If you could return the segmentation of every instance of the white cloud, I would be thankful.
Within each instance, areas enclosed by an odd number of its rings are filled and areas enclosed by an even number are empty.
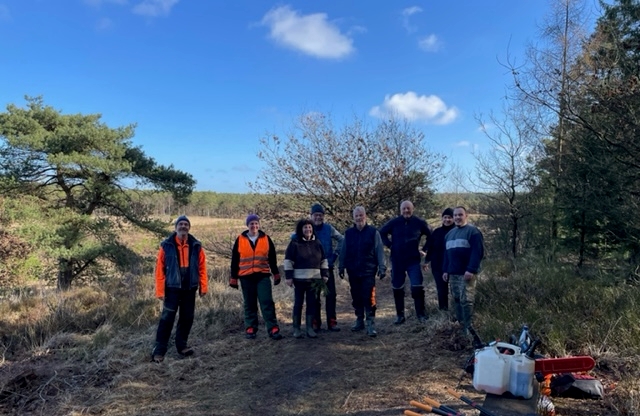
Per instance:
[[[434,52],[440,49],[441,42],[435,34],[431,34],[427,36],[422,38],[418,42],[419,47],[423,50],[429,52]]]
[[[406,93],[397,93],[391,96],[386,95],[383,103],[379,106],[373,107],[370,111],[371,115],[377,117],[385,117],[391,115],[396,115],[412,121],[417,120],[435,124],[448,124],[454,121],[460,113],[456,107],[448,107],[440,97],[433,95],[428,96],[424,95],[419,96],[414,92],[410,91]]]
[[[142,2],[136,5],[133,9],[133,13],[149,17],[168,16],[171,10],[171,8],[179,2],[179,0],[143,0]]]
[[[353,41],[348,35],[342,34],[336,25],[328,21],[325,13],[302,15],[288,6],[279,6],[266,13],[261,22],[270,28],[270,37],[278,43],[285,46],[319,58],[327,58],[334,59],[341,58],[354,52]]]
[[[417,31],[417,27],[410,24],[409,17],[417,13],[419,13],[423,11],[423,9],[417,6],[411,6],[413,7],[409,7],[402,10],[402,14],[403,18],[402,19],[403,27],[410,33]]]
[[[458,141],[460,142],[456,142],[454,146],[457,147],[468,147],[472,144],[468,141]]]
[[[11,15],[9,9],[6,5],[2,4],[0,4],[0,20],[8,21],[11,19]]]

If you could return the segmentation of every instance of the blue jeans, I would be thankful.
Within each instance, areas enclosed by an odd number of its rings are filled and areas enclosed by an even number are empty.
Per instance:
[[[408,276],[412,287],[423,287],[423,278],[420,261],[409,264],[402,262],[394,262],[392,258],[392,279],[391,283],[393,289],[403,289],[407,274]]]

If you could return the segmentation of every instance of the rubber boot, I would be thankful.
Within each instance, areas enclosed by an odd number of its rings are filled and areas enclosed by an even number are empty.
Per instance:
[[[357,318],[353,326],[351,327],[351,331],[356,332],[365,329],[365,326],[363,317],[357,317]]]
[[[399,325],[405,322],[404,303],[404,295],[405,297],[404,289],[393,289],[393,292],[396,310],[397,316],[393,324]]]
[[[294,330],[293,333],[293,337],[298,338],[302,338],[303,334],[301,330],[301,316],[294,316],[292,317],[293,321],[293,326]]]
[[[309,338],[317,338],[317,335],[313,328],[313,322],[314,318],[313,315],[307,315],[306,318],[306,333]]]
[[[411,290],[414,301],[416,313],[416,316],[419,322],[423,323],[427,321],[427,316],[425,310],[425,296],[424,287],[412,287]]]
[[[370,337],[376,337],[377,335],[375,328],[374,318],[370,316],[369,318],[368,316],[366,323],[367,335]]]

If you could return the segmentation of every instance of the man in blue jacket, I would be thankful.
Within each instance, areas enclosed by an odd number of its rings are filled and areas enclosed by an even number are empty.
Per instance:
[[[355,331],[365,330],[365,317],[366,322],[367,335],[374,338],[377,334],[374,321],[376,307],[375,292],[375,284],[376,274],[382,280],[386,274],[386,267],[384,253],[384,247],[379,233],[376,228],[367,224],[365,207],[358,206],[353,209],[354,226],[346,230],[340,253],[339,275],[342,279],[346,268],[351,289],[352,302],[357,320],[350,330]]]
[[[447,233],[445,238],[446,248],[443,267],[443,280],[449,282],[450,289],[457,320],[463,325],[463,331],[465,335],[469,334],[473,312],[477,275],[480,271],[481,262],[484,256],[484,245],[482,233],[474,226],[468,223],[466,208],[459,206],[454,209],[453,216],[456,227]]]
[[[322,245],[328,261],[329,271],[329,276],[327,282],[326,307],[327,329],[330,331],[339,331],[337,324],[337,319],[336,304],[337,300],[334,270],[334,264],[339,254],[341,245],[344,238],[332,225],[324,221],[325,210],[322,205],[317,203],[311,206],[310,217],[314,224],[314,229],[315,235]],[[314,330],[319,330],[321,326],[321,301],[319,296],[313,326]]]
[[[392,279],[392,286],[397,316],[394,324],[398,325],[405,322],[404,289],[405,280],[407,274],[411,284],[411,292],[415,305],[417,319],[424,323],[427,319],[425,308],[425,294],[423,284],[423,277],[420,263],[422,254],[426,251],[431,232],[426,222],[422,219],[413,215],[414,207],[411,201],[406,200],[401,203],[400,209],[401,215],[389,221],[379,230],[383,244],[391,249]],[[422,250],[420,248],[420,240],[423,235],[427,237]]]

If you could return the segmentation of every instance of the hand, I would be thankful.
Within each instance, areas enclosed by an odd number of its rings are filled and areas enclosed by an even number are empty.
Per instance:
[[[449,279],[448,274],[449,273],[443,273],[442,277],[443,281],[448,282]]]
[[[236,278],[230,278],[229,282],[229,286],[235,289],[237,289],[239,288],[238,283],[238,279]]]
[[[203,294],[203,292],[199,290],[199,296],[202,297],[206,295],[207,293],[208,292],[204,292]]]
[[[328,281],[328,277],[322,277],[323,281],[326,283]]]
[[[165,297],[163,296],[157,296],[157,299],[161,301],[164,301]]]
[[[464,280],[468,281],[472,280],[475,276],[475,274],[467,271],[464,275]]]
[[[379,279],[382,280],[386,277],[386,272],[382,273],[379,273]]]
[[[428,272],[429,270],[429,265],[428,263],[424,263],[422,267],[422,268],[424,272]]]
[[[293,279],[286,279],[286,283],[289,287],[293,287]]]
[[[422,257],[426,257],[426,252],[422,250],[419,250],[419,252]]]
[[[281,278],[279,274],[275,274],[277,275],[274,275],[274,286],[276,286],[281,283]]]
[[[343,270],[339,270],[339,274],[338,272],[340,279],[344,279],[345,273],[345,271]]]

